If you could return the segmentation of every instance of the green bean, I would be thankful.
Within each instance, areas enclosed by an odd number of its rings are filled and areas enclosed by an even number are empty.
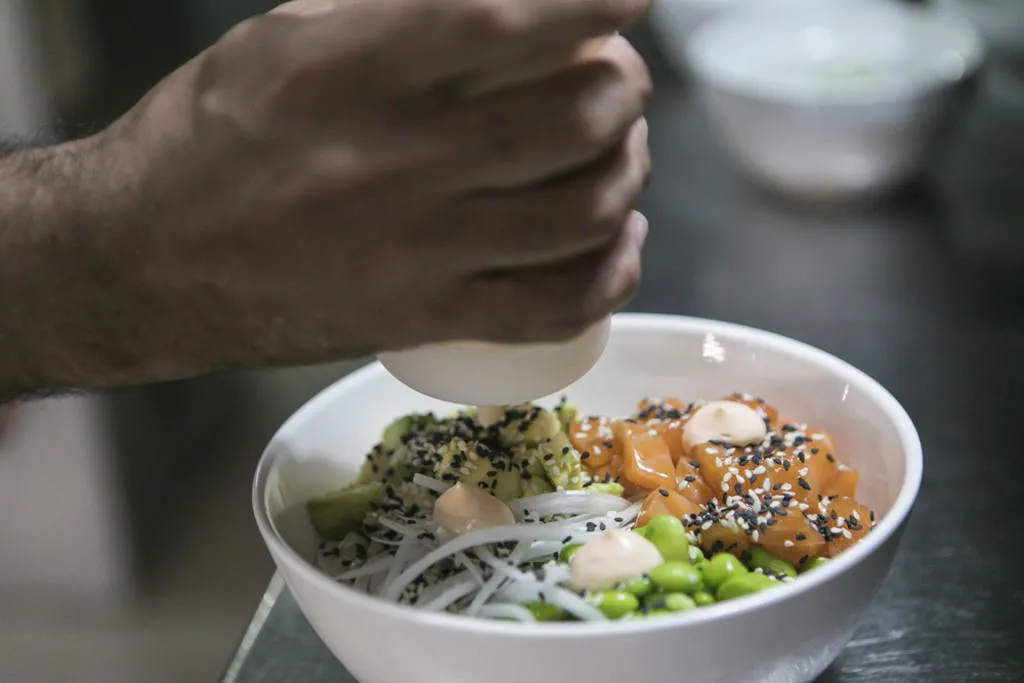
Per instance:
[[[560,557],[561,561],[566,563],[570,562],[574,554],[581,548],[582,548],[582,544],[576,544],[572,545],[568,545],[561,550]]]
[[[749,551],[751,569],[761,568],[765,573],[779,576],[783,575],[795,578],[798,575],[796,569],[787,561],[758,546],[752,546]]]
[[[612,590],[594,594],[591,598],[591,602],[609,619],[619,619],[626,615],[639,609],[640,603],[638,598],[629,592]]]
[[[684,526],[679,519],[671,515],[658,515],[652,519],[648,526],[650,530],[647,537],[656,547],[666,561],[684,561],[689,562],[690,558],[689,551],[689,542]]]
[[[539,622],[561,621],[566,619],[567,615],[564,610],[552,604],[534,602],[522,604],[533,614],[535,619]]]
[[[753,594],[772,587],[780,585],[780,583],[762,574],[754,573],[747,573],[742,575],[734,576],[718,587],[717,594],[718,601],[725,601]]]
[[[828,558],[823,556],[819,556],[812,559],[805,564],[802,571],[805,572],[825,566],[832,561]]]
[[[713,594],[704,590],[699,590],[692,595],[693,600],[698,607],[702,607],[714,604],[716,600]]]
[[[624,588],[625,590],[639,598],[643,598],[651,593],[653,589],[652,583],[650,579],[645,577],[640,577],[629,580],[625,583]]]
[[[666,562],[650,571],[649,577],[652,583],[662,590],[674,592],[693,593],[703,587],[703,581],[700,572],[687,562]]]
[[[708,560],[699,546],[690,546],[689,551],[689,557],[691,564],[698,566],[703,564]]]
[[[728,553],[720,553],[711,558],[706,564],[701,565],[705,585],[712,589],[717,589],[733,577],[749,573],[738,558]]]

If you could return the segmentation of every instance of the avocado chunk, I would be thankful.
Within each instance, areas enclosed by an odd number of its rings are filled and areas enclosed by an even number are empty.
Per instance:
[[[560,422],[562,431],[568,434],[570,430],[571,423],[579,421],[579,410],[577,406],[568,403],[563,400],[555,407],[555,413]]]
[[[620,484],[616,482],[605,482],[596,482],[587,487],[587,491],[592,491],[596,493],[602,493],[621,497],[624,493],[624,487]]]
[[[345,489],[308,502],[307,509],[310,521],[316,531],[323,539],[331,541],[342,541],[347,534],[361,531],[364,518],[382,498],[385,492],[385,486],[379,482],[367,484],[355,484]]]
[[[385,452],[399,450],[404,444],[403,438],[413,433],[434,425],[438,424],[436,417],[431,413],[407,415],[394,421],[384,430],[380,446]]]

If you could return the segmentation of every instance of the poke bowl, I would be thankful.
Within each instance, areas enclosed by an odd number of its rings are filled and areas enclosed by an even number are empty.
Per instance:
[[[259,461],[252,495],[257,524],[284,581],[319,637],[361,683],[480,683],[653,680],[723,683],[812,681],[838,656],[892,564],[922,478],[922,449],[912,421],[897,401],[873,379],[832,355],[774,334],[723,322],[672,316],[621,313],[614,317],[608,348],[591,372],[560,394],[509,409],[497,422],[483,421],[473,411],[415,394],[375,363],[342,379],[313,398],[281,427]]]

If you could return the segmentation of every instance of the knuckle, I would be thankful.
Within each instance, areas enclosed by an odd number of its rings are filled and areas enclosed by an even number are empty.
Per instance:
[[[591,93],[586,93],[574,100],[565,118],[566,122],[562,138],[569,147],[589,151],[602,151],[612,146],[620,132],[612,110],[601,96],[595,96]]]
[[[517,3],[506,0],[464,0],[457,5],[460,33],[471,37],[476,41],[482,42],[499,41],[517,38],[523,34],[523,24],[520,12],[515,11]]]

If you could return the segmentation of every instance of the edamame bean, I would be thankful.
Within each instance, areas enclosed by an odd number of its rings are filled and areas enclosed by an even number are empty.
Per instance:
[[[547,603],[524,603],[524,605],[533,615],[538,622],[562,621],[567,617],[566,612],[562,609],[554,605]]]
[[[625,591],[605,591],[594,595],[591,599],[592,603],[597,608],[610,619],[618,619],[639,609],[640,603],[638,598],[634,595]]]
[[[665,591],[689,593],[695,592],[703,587],[703,582],[700,572],[693,566],[686,562],[666,562],[650,571],[650,581],[657,587]]]
[[[664,598],[665,608],[670,611],[675,612],[682,612],[691,610],[697,607],[696,602],[688,595],[680,593],[668,593]]]
[[[715,597],[710,592],[703,590],[699,590],[692,595],[693,600],[698,607],[708,606],[715,603],[716,601]]]
[[[716,594],[719,601],[725,601],[753,594],[780,584],[767,576],[756,573],[746,573],[731,578],[719,587]]]
[[[822,567],[828,564],[831,560],[828,558],[823,556],[819,556],[814,558],[806,563],[802,571],[805,572]]]
[[[790,563],[759,546],[752,546],[749,551],[751,568],[760,568],[765,572],[770,574],[779,576],[783,575],[795,578],[797,574],[796,570]]]
[[[644,599],[643,604],[648,614],[667,611],[670,612],[679,612],[691,610],[696,608],[696,602],[689,596],[684,593],[661,593],[653,594]]]
[[[652,519],[648,526],[650,530],[647,537],[656,547],[666,561],[690,561],[689,542],[684,526],[680,520],[671,515],[658,515]]]
[[[575,544],[567,546],[562,549],[560,554],[560,558],[562,562],[568,563],[576,552],[582,547],[582,544]]]
[[[733,577],[750,573],[738,558],[728,553],[720,553],[713,557],[700,567],[705,585],[712,589],[717,589]]]
[[[697,546],[690,546],[689,551],[689,557],[691,564],[697,566],[705,563],[707,560],[702,550]]]
[[[653,589],[652,583],[650,579],[643,577],[632,579],[623,586],[625,590],[639,598],[643,598],[651,593]]]

